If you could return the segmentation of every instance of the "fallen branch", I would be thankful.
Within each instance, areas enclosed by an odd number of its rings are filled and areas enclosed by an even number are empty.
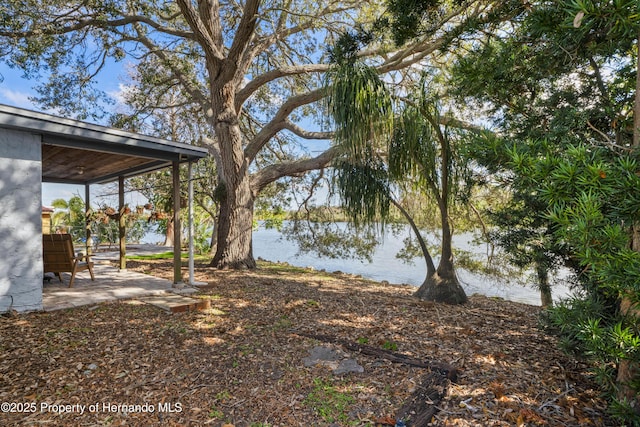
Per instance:
[[[541,405],[539,406],[538,411],[540,411],[545,408],[545,407],[550,406],[555,402],[562,398],[574,390],[573,386],[564,392],[548,400]]]
[[[453,366],[446,363],[434,361],[424,361],[412,358],[406,355],[367,345],[357,343],[330,335],[295,332],[298,335],[309,338],[315,339],[319,341],[338,344],[351,351],[358,352],[362,354],[373,356],[385,359],[395,363],[400,363],[411,366],[428,369],[439,374],[452,382],[457,382],[458,370]]]
[[[447,379],[438,373],[434,372],[430,372],[423,377],[419,385],[402,407],[396,414],[396,418],[405,422],[407,426],[416,427],[424,427],[430,425],[433,417],[439,410],[438,406],[445,397],[449,383]]]

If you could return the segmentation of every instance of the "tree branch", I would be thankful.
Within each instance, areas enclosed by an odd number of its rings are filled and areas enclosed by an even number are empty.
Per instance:
[[[271,165],[264,168],[252,176],[251,183],[252,190],[255,196],[265,187],[269,184],[284,176],[297,176],[309,171],[323,168],[329,165],[333,159],[337,156],[339,150],[335,147],[331,147],[317,157],[304,159],[292,162]]]
[[[300,95],[294,96],[288,99],[279,109],[272,120],[266,125],[262,129],[245,148],[245,156],[249,162],[253,161],[255,157],[262,148],[276,133],[285,128],[288,115],[295,109],[301,106],[317,101],[323,97],[325,93],[323,89],[319,89]]]
[[[224,59],[224,54],[214,40],[207,25],[212,26],[213,22],[206,23],[202,21],[197,11],[188,0],[176,0],[180,8],[185,19],[193,31],[196,39],[203,49],[207,57],[220,61]]]
[[[88,28],[96,27],[101,28],[112,28],[121,27],[136,23],[142,23],[147,25],[156,30],[168,35],[195,40],[196,38],[194,33],[170,28],[162,25],[151,19],[145,16],[135,15],[126,15],[119,19],[109,20],[98,19],[91,17],[79,20],[79,17],[73,17],[69,18],[69,22],[76,22],[72,25],[65,25],[65,23],[59,21],[55,21],[50,25],[24,31],[17,31],[13,29],[9,31],[0,31],[0,36],[4,37],[19,38],[26,38],[47,35],[60,35],[82,30]]]
[[[252,80],[243,88],[237,93],[236,100],[236,111],[239,111],[246,100],[256,91],[266,84],[279,78],[295,75],[305,74],[315,72],[321,72],[326,71],[330,68],[330,64],[305,64],[307,65],[292,66],[288,66],[269,71],[263,74],[258,76]]]
[[[599,135],[603,138],[603,142],[608,146],[612,148],[618,149],[629,152],[633,151],[633,148],[629,147],[620,146],[620,145],[614,143],[605,133],[598,129],[589,121],[585,122],[589,128],[590,128]]]
[[[415,234],[422,251],[427,267],[427,277],[431,276],[436,273],[436,268],[425,241],[424,240],[420,231],[412,217],[400,203],[396,201],[394,197],[389,197],[390,203],[396,207],[406,219],[410,225]]]
[[[147,37],[138,29],[138,36],[137,40],[141,43],[163,63],[171,72],[175,79],[179,81],[182,89],[190,95],[192,99],[200,105],[207,118],[211,118],[211,107],[210,100],[191,82],[189,80],[179,68],[175,66],[171,57],[162,49],[158,48],[152,40]]]
[[[318,132],[308,131],[302,128],[289,120],[285,120],[283,128],[290,131],[296,135],[302,138],[307,139],[319,140],[332,139],[335,133],[336,132]]]
[[[256,26],[257,22],[258,11],[260,0],[247,0],[244,8],[240,22],[236,30],[234,38],[228,54],[228,60],[236,66],[232,68],[237,69],[239,60],[250,42]]]
[[[483,10],[479,6],[469,13],[469,17],[463,18],[450,30],[434,39],[434,34],[428,34],[422,37],[422,40],[415,43],[397,52],[383,64],[378,68],[380,73],[385,73],[391,71],[402,69],[418,62],[445,45],[449,33],[454,32],[458,29],[464,27],[469,19],[478,17],[485,10],[491,7],[492,1]],[[442,28],[449,24],[455,19],[463,16],[465,10],[470,9],[474,3],[480,3],[477,1],[472,1],[451,12],[440,20],[439,24],[434,26],[436,28]]]

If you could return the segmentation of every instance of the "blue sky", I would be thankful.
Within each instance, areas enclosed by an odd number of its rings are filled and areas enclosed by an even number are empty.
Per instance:
[[[38,111],[43,111],[54,115],[56,111],[46,111],[30,101],[29,98],[35,96],[37,92],[32,88],[37,85],[37,81],[28,80],[22,77],[22,72],[8,67],[4,64],[0,63],[0,74],[3,78],[0,82],[0,104],[3,104]],[[83,186],[64,184],[59,184],[43,183],[42,192],[42,204],[45,206],[51,206],[53,200],[60,198],[68,200],[72,197],[77,195],[84,199],[85,190]],[[113,79],[101,82],[103,89],[108,92],[115,93],[119,91],[120,87],[119,71],[113,70],[116,72],[104,74],[112,77]],[[91,190],[92,204],[103,201],[108,204],[117,205],[116,197],[101,199],[95,197],[106,190],[101,186],[92,186]],[[140,198],[132,196],[133,200],[127,202],[131,204],[140,204]]]
[[[0,103],[28,109],[38,109],[29,101],[29,97],[36,93],[31,88],[33,83],[21,77],[21,73],[19,71],[13,70],[1,64],[0,65],[0,75],[2,75],[3,79],[0,83]]]
[[[8,105],[47,113],[56,115],[56,111],[46,111],[28,99],[37,95],[36,91],[32,88],[40,82],[23,78],[21,70],[11,69],[0,61],[0,75],[2,79],[0,83],[0,104]],[[108,64],[109,69],[97,76],[100,88],[117,100],[125,80],[127,63],[123,62],[115,63]],[[61,198],[67,200],[76,195],[84,199],[84,186],[79,186],[63,184],[55,184],[43,183],[42,192],[42,205],[51,206],[53,200]],[[93,185],[91,189],[91,205],[106,203],[113,206],[117,205],[117,197],[99,199],[95,196],[105,193],[101,186]],[[328,141],[311,141],[305,143],[310,155],[317,155],[328,147]],[[132,199],[126,201],[131,205],[143,204],[147,202],[140,195],[132,194],[126,196]],[[318,130],[318,126],[308,123],[309,129]],[[322,199],[323,195],[317,198]]]
[[[0,73],[4,79],[0,83],[0,103],[12,106],[34,110],[41,110],[29,100],[29,97],[35,95],[35,91],[32,88],[34,82],[21,78],[21,72],[9,68],[0,64]],[[66,200],[79,193],[84,199],[84,187],[71,185],[57,184],[43,184],[43,205],[50,206],[52,201],[57,198],[63,198]]]

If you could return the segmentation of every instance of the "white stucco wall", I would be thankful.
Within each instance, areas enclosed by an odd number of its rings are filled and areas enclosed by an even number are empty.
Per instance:
[[[42,279],[43,275],[41,221],[41,181],[42,177],[41,164],[41,150],[40,137],[27,132],[21,132],[0,128],[0,309],[0,313],[13,309],[20,312],[42,309]]]

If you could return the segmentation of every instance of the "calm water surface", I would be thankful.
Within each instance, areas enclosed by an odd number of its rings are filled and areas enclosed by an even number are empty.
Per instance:
[[[406,235],[395,236],[390,232],[385,235],[372,257],[372,262],[350,259],[333,259],[320,257],[315,254],[299,254],[297,244],[284,238],[278,230],[261,227],[253,233],[254,257],[276,262],[284,262],[301,267],[312,267],[317,270],[325,270],[329,272],[340,271],[346,273],[355,274],[377,281],[386,281],[396,284],[408,284],[419,287],[425,278],[426,266],[423,259],[417,257],[412,264],[407,264],[395,256],[403,246],[403,239]],[[468,296],[476,293],[534,305],[540,305],[539,291],[531,286],[523,286],[515,282],[510,283],[494,278],[469,272],[463,269],[457,269],[458,277]],[[454,236],[454,247],[476,253],[479,257],[486,256],[486,248],[472,243],[473,235],[469,234]],[[569,296],[569,290],[560,277],[553,285],[553,300]],[[142,243],[158,243],[164,239],[156,233],[147,233]]]
[[[396,237],[389,233],[385,235],[382,243],[375,252],[372,258],[372,262],[349,259],[337,259],[321,258],[314,254],[298,254],[298,248],[295,242],[287,241],[277,230],[260,228],[253,235],[254,257],[276,262],[286,262],[292,265],[302,267],[312,267],[319,270],[323,269],[330,272],[339,271],[346,273],[357,274],[369,279],[399,284],[408,284],[420,286],[425,278],[426,266],[423,259],[416,259],[413,264],[406,264],[395,256],[403,245],[402,239],[406,236]],[[460,281],[468,295],[476,293],[534,305],[540,305],[540,295],[538,290],[513,283],[502,282],[496,279],[458,269],[457,273]],[[486,249],[472,244],[472,234],[454,237],[454,246],[466,250],[470,250],[481,255],[485,253]],[[561,282],[554,285],[554,299],[567,296],[569,292],[568,288]]]

